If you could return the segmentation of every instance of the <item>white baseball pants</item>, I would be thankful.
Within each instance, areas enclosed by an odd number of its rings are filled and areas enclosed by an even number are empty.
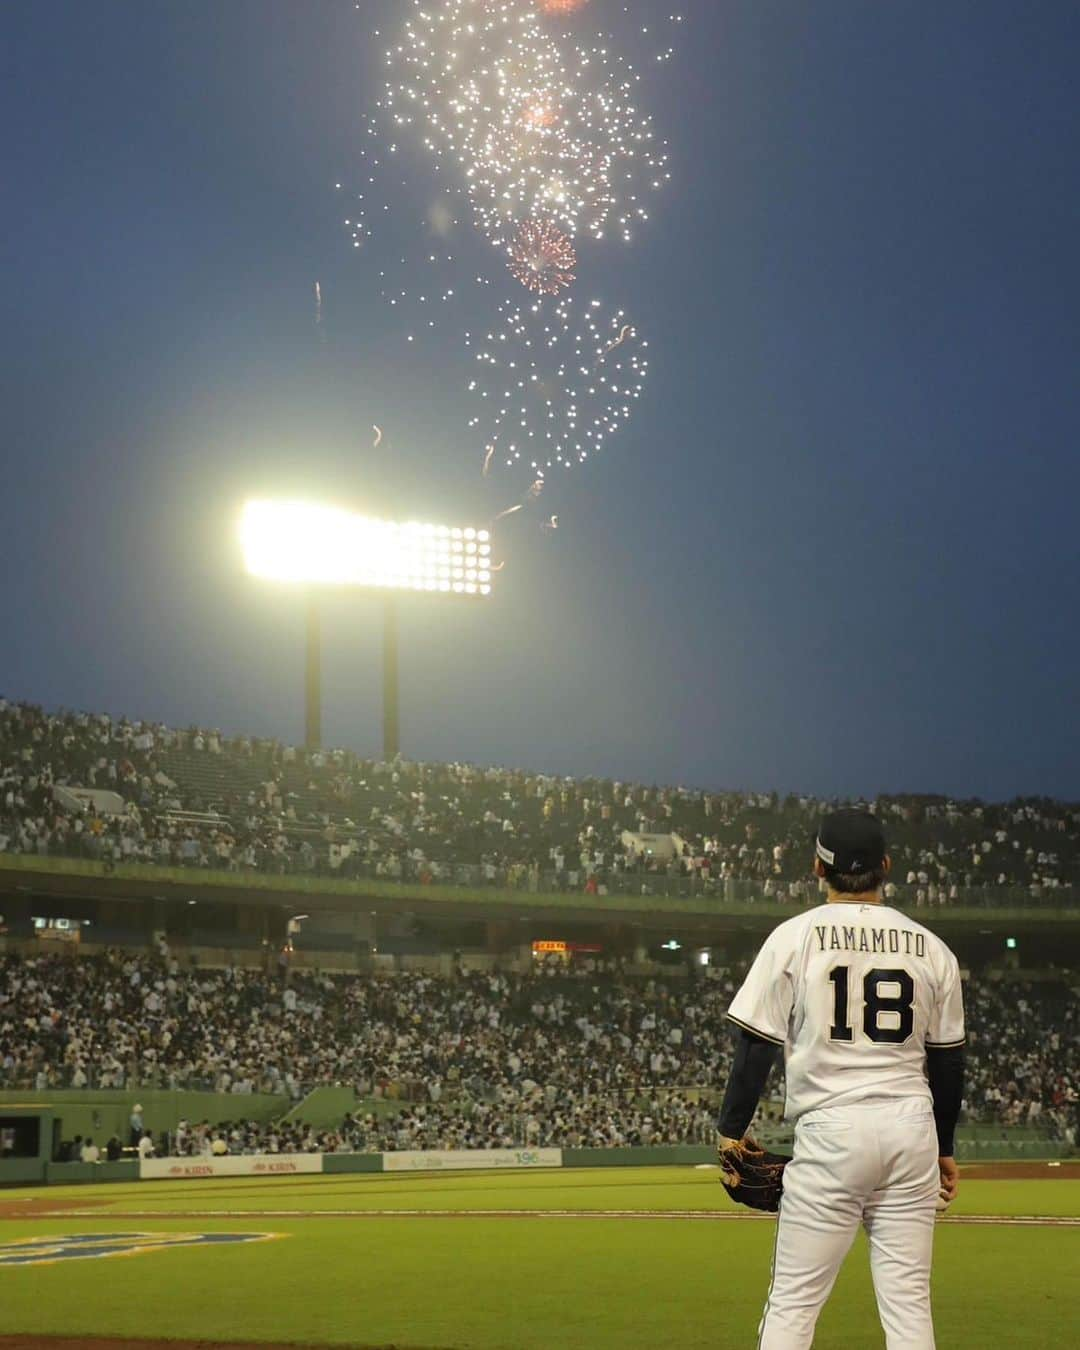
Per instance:
[[[758,1350],[802,1350],[811,1346],[817,1319],[862,1222],[870,1243],[871,1272],[887,1350],[935,1350],[930,1301],[930,1275],[936,1202],[939,1190],[936,1131],[930,1103],[923,1098],[878,1099],[853,1105],[818,1109],[797,1121],[793,1159],[785,1170],[770,1290],[759,1329]]]

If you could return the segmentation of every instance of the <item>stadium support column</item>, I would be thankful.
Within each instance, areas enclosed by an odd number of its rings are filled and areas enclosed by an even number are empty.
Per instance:
[[[305,692],[306,704],[306,726],[305,743],[308,751],[320,748],[321,744],[321,614],[318,594],[314,589],[309,592],[307,612],[306,667]]]
[[[400,747],[399,707],[398,638],[398,617],[396,597],[388,594],[384,599],[383,648],[383,759],[388,762],[397,757]]]

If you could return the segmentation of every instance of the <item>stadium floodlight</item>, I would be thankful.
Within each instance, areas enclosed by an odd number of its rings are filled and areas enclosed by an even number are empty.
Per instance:
[[[260,579],[320,585],[431,592],[487,598],[492,590],[490,532],[473,527],[454,527],[412,521],[403,523],[368,517],[340,509],[297,501],[251,501],[245,506],[239,526],[247,571]]]
[[[384,595],[383,663],[383,751],[388,761],[399,753],[397,597],[405,592],[483,599],[492,594],[491,536],[488,530],[471,526],[449,526],[414,521],[398,522],[365,516],[347,510],[303,501],[252,500],[244,506],[238,531],[247,572],[258,579],[303,585],[308,588],[306,687],[306,743],[310,750],[321,745],[321,620],[318,594],[324,588],[358,588]]]

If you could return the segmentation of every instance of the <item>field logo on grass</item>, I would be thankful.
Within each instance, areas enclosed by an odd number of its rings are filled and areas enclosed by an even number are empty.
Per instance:
[[[0,1244],[0,1266],[19,1266],[52,1264],[64,1261],[135,1255],[149,1252],[203,1246],[227,1246],[276,1239],[284,1234],[251,1232],[229,1233],[161,1233],[146,1233],[78,1234],[20,1239]]]

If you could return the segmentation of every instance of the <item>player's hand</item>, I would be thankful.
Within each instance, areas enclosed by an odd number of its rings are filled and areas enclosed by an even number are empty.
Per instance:
[[[939,1193],[941,1198],[946,1204],[955,1199],[958,1192],[959,1182],[959,1176],[957,1164],[954,1157],[939,1157],[940,1189]]]

